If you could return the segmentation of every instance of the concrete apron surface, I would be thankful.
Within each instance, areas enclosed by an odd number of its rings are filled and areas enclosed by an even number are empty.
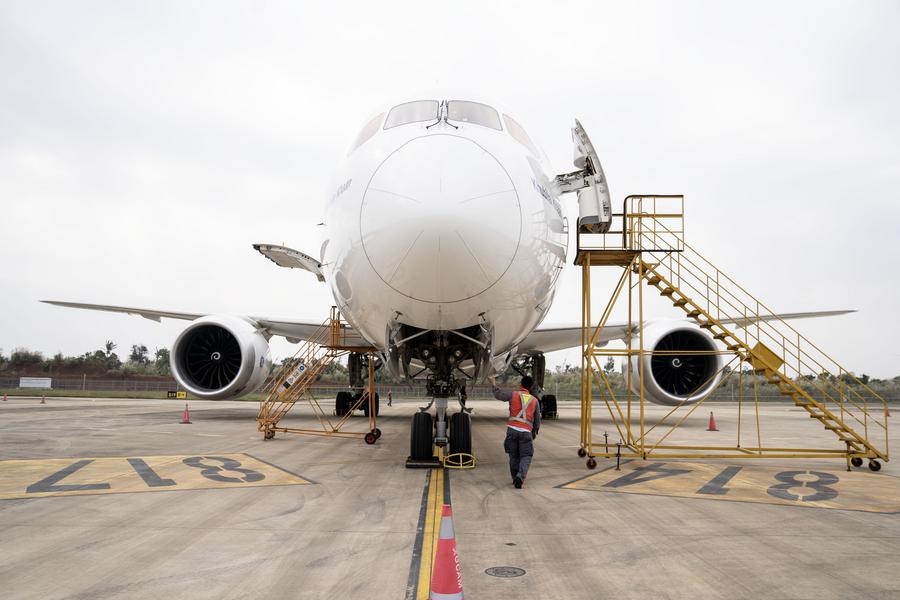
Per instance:
[[[451,501],[462,583],[467,598],[813,598],[892,597],[900,593],[900,572],[894,568],[900,549],[900,470],[890,461],[876,474],[863,467],[847,474],[843,460],[625,460],[617,472],[614,460],[601,459],[593,472],[576,455],[579,437],[578,405],[562,403],[560,420],[545,422],[537,439],[534,463],[522,490],[512,487],[503,451],[504,405],[488,401],[472,402],[476,470],[449,472],[444,490],[429,492],[429,471],[403,468],[409,448],[409,421],[418,403],[399,401],[381,408],[382,439],[370,447],[360,439],[329,439],[282,434],[267,442],[255,430],[256,403],[190,401],[192,425],[180,425],[184,402],[152,400],[17,399],[0,404],[0,576],[4,598],[417,598],[428,592],[427,572],[439,527],[425,527],[428,514],[444,496]],[[785,404],[764,408],[769,443],[794,437],[821,445],[835,444],[802,413]],[[737,414],[733,406],[713,405],[719,432],[706,432],[708,410],[691,418],[679,432],[687,442],[733,444]],[[297,409],[291,426],[317,426],[308,410]],[[594,437],[615,432],[608,420],[595,421]],[[354,418],[350,429],[364,431],[365,418]]]

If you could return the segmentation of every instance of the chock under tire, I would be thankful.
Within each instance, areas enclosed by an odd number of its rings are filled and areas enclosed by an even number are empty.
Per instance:
[[[470,469],[475,468],[477,462],[475,456],[470,453],[451,453],[443,458],[443,464],[444,468],[455,469]]]

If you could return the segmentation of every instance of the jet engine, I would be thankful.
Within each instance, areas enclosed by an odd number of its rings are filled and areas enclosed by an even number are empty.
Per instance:
[[[708,332],[688,322],[675,324],[669,323],[653,323],[644,329],[644,348],[653,351],[643,357],[645,399],[655,403],[673,406],[692,404],[704,399],[718,384],[722,376],[723,364],[714,340]],[[629,361],[632,391],[638,394],[640,377],[639,365],[640,357],[634,356]]]
[[[211,315],[195,320],[178,336],[172,347],[170,357],[171,370],[180,385],[193,395],[210,400],[234,398],[250,393],[261,386],[270,372],[271,361],[268,340],[251,322],[229,315]]]

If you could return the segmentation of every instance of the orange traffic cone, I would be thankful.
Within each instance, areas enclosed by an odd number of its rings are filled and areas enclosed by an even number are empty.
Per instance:
[[[716,424],[716,423],[713,412],[711,410],[709,419],[709,423],[707,431],[718,431]]]
[[[185,407],[185,408],[183,412],[183,416],[181,421],[180,424],[191,424],[190,415],[188,407],[188,405],[186,402]]]
[[[452,520],[452,510],[450,504],[443,504],[439,538],[431,582],[431,591],[430,598],[445,600],[463,600],[463,594],[461,579],[460,566]]]
[[[42,404],[46,404],[45,397],[45,395],[42,395],[42,398],[40,403]]]

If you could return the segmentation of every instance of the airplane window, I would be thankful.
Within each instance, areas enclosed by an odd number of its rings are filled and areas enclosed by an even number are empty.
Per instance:
[[[385,130],[410,123],[437,120],[439,116],[439,103],[435,100],[422,100],[401,104],[391,109],[385,122],[384,127]]]
[[[496,110],[487,105],[475,102],[454,100],[448,102],[448,111],[447,118],[448,120],[472,123],[502,131],[500,118]]]
[[[384,116],[383,112],[368,122],[362,129],[351,148],[350,153],[354,152],[359,147],[371,138],[378,130]]]
[[[525,146],[534,156],[538,156],[538,151],[525,131],[520,124],[504,113],[503,117],[508,131],[512,137]]]

